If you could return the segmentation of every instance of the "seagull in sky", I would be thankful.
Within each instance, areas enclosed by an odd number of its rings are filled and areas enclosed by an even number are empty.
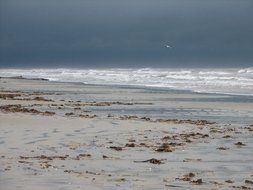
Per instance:
[[[172,48],[172,46],[166,44],[165,47],[168,48]]]

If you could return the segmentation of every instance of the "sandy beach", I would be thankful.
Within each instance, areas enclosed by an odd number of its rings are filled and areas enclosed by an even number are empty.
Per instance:
[[[81,83],[63,83],[37,79],[30,80],[22,78],[3,78],[0,81],[0,189],[6,190],[25,189],[35,189],[39,190],[52,189],[91,189],[146,189],[253,189],[253,96],[246,96],[194,93],[187,91],[175,91],[163,89],[122,86],[111,86],[85,85]]]

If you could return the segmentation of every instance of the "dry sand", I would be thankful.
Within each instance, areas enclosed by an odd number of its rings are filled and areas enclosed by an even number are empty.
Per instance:
[[[112,87],[50,82],[41,80],[32,80],[0,78],[0,189],[6,190],[23,189],[129,189],[253,189],[253,109],[253,102],[251,97],[221,95],[199,94],[152,89]]]

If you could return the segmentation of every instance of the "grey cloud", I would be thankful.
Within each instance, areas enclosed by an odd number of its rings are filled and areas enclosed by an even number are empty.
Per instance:
[[[4,67],[9,66],[70,66],[74,65],[82,67],[99,66],[110,66],[114,67],[127,66],[223,66],[251,66],[253,59],[253,27],[252,23],[253,13],[253,1],[249,0],[173,0],[130,0],[126,1],[120,0],[77,0],[73,1],[63,0],[0,0],[0,66]],[[164,48],[164,43],[169,43],[174,47],[170,49]]]

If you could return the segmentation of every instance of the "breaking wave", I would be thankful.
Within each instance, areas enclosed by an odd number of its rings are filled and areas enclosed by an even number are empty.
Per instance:
[[[29,78],[42,78],[49,79],[50,81],[73,82],[81,82],[86,84],[109,85],[129,85],[150,87],[165,88],[180,90],[188,90],[196,92],[229,94],[248,95],[253,95],[253,68],[229,69],[173,69],[165,68],[167,69],[149,68],[144,68],[142,69],[0,69],[0,76],[10,77],[11,76],[21,76]]]

